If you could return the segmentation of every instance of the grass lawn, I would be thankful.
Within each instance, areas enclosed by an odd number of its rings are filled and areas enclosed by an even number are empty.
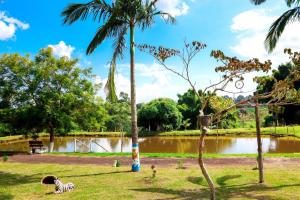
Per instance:
[[[157,168],[157,178],[151,179],[152,173],[149,166],[143,166],[142,172],[138,173],[133,173],[126,171],[130,168],[126,166],[118,168],[89,165],[82,166],[76,165],[31,164],[6,163],[0,162],[0,199],[24,199],[28,200],[43,199],[72,199],[77,200],[87,199],[91,200],[96,199],[156,199],[183,199],[187,200],[202,199],[208,199],[209,193],[199,170],[196,166],[188,167],[188,169],[176,169],[176,166],[165,168]],[[266,166],[265,178],[266,182],[264,185],[257,184],[257,172],[250,169],[254,166],[236,166],[234,167],[209,167],[210,173],[217,185],[217,199],[272,199],[277,200],[284,199],[288,200],[300,198],[300,168],[296,166],[284,167]],[[76,186],[75,191],[58,195],[51,194],[54,190],[54,185],[46,186],[40,184],[41,178],[47,175],[56,175],[64,182],[73,182]]]

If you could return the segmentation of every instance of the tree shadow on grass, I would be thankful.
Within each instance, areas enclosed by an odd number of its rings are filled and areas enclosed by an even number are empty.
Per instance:
[[[0,199],[3,200],[9,200],[13,199],[13,195],[4,193],[0,193]]]
[[[209,195],[209,191],[207,189],[203,190],[181,190],[168,189],[160,188],[144,188],[142,189],[133,189],[133,191],[140,192],[157,193],[169,195],[171,195],[174,197],[166,198],[161,198],[161,200],[163,199],[166,200],[176,199],[189,200],[194,200],[199,199],[203,200],[204,199],[208,199]]]
[[[96,176],[106,175],[115,174],[126,173],[130,173],[133,171],[128,170],[126,171],[118,171],[103,173],[99,173],[87,174],[73,175],[61,176],[58,178],[62,178],[75,177],[81,177]]]
[[[217,199],[227,200],[231,199],[235,197],[251,199],[256,200],[275,200],[279,198],[271,195],[272,191],[276,191],[282,188],[300,186],[300,184],[283,185],[275,186],[268,186],[260,184],[251,184],[229,185],[226,183],[228,180],[235,179],[241,177],[241,175],[229,175],[223,176],[218,178],[216,182],[220,185],[216,188],[217,192]],[[205,185],[203,177],[188,177],[187,180],[194,184],[205,186],[206,187],[202,189],[188,190],[181,190],[158,188],[153,188],[134,189],[132,190],[140,192],[157,193],[171,195],[174,197],[164,199],[177,199],[190,200],[201,199],[201,200],[205,199],[209,199],[210,195],[209,189]]]
[[[204,182],[204,178],[202,177],[188,177],[187,180],[192,183],[198,185],[206,186]]]
[[[22,184],[35,183],[40,183],[41,179],[48,174],[46,173],[38,173],[30,175],[25,175],[14,173],[12,173],[0,171],[0,187],[20,185]],[[70,170],[66,170],[64,171],[53,171],[51,172],[52,174],[56,172],[62,173]]]
[[[4,172],[0,172],[0,187],[7,186],[13,186],[23,184],[31,183],[36,182],[40,182],[41,178],[40,176],[34,175],[26,175],[16,174]]]

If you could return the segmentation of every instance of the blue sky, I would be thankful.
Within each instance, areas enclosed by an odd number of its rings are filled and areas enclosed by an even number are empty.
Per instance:
[[[197,83],[198,88],[202,88],[211,82],[218,80],[219,76],[213,71],[218,64],[209,56],[211,49],[219,49],[232,56],[236,56],[242,59],[256,57],[263,60],[272,59],[275,65],[286,61],[286,57],[282,54],[283,48],[289,47],[297,50],[300,41],[299,24],[291,25],[283,36],[276,50],[270,56],[264,51],[263,40],[266,32],[271,23],[287,8],[283,0],[273,0],[261,6],[253,6],[248,0],[159,0],[159,8],[173,14],[177,19],[177,23],[173,25],[166,25],[161,18],[157,18],[157,23],[149,29],[143,32],[137,30],[136,37],[136,43],[147,43],[153,45],[161,45],[174,48],[181,48],[184,40],[190,41],[195,40],[205,42],[208,46],[195,61],[192,65],[191,71],[194,79]],[[97,81],[105,82],[108,71],[107,64],[112,56],[111,41],[107,40],[90,56],[85,56],[85,50],[99,25],[90,19],[84,22],[78,22],[70,26],[63,25],[60,13],[69,3],[80,2],[88,2],[84,0],[44,0],[40,1],[34,0],[19,1],[13,0],[0,0],[0,54],[18,52],[22,54],[29,53],[33,55],[37,53],[39,49],[50,45],[58,56],[63,55],[80,58],[82,67],[93,67],[93,72],[98,76]],[[188,87],[181,79],[166,71],[149,56],[136,50],[137,76],[137,96],[139,103],[159,97],[169,97],[175,99],[177,94],[185,91]],[[127,49],[124,59],[118,62],[117,90],[129,92],[129,58]],[[252,75],[246,79],[244,91],[250,91],[256,87],[251,81]],[[181,67],[180,62],[175,60],[169,63],[179,71]],[[100,95],[104,95],[103,90]]]

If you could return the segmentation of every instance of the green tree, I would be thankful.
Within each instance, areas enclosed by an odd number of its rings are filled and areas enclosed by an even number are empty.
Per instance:
[[[177,106],[183,117],[183,120],[188,120],[189,118],[191,125],[188,127],[191,129],[196,129],[198,124],[197,123],[197,118],[199,115],[199,110],[202,105],[202,104],[199,98],[194,92],[194,91],[190,89],[182,95],[178,94],[178,104]],[[217,113],[234,104],[234,102],[231,98],[227,98],[219,96],[215,95],[217,94],[212,94],[208,92],[204,95],[202,91],[198,91],[199,95],[209,97],[207,96],[211,96],[211,97],[206,108],[205,109],[205,113],[209,114],[209,115]],[[237,120],[237,114],[236,109],[233,109],[229,111],[231,112],[226,113],[226,116],[223,116],[217,123],[219,128],[232,128],[236,126]]]
[[[182,95],[178,94],[178,99],[177,106],[179,110],[182,114],[183,118],[183,120],[188,120],[189,118],[191,125],[188,127],[191,129],[196,129],[197,127],[197,117],[199,114],[200,105],[200,101],[198,97],[194,92],[193,90],[189,89],[188,91],[183,94]]]
[[[127,93],[121,92],[119,96],[120,96],[120,99],[116,102],[111,102],[107,101],[105,104],[105,108],[109,115],[107,120],[106,123],[106,129],[109,131],[113,131],[124,132],[122,131],[130,132],[131,127],[130,124],[130,100]]]
[[[62,13],[64,17],[64,24],[72,24],[78,20],[86,20],[89,15],[91,15],[95,21],[104,23],[99,28],[89,45],[86,52],[87,54],[91,54],[105,39],[110,38],[114,39],[113,47],[114,51],[112,58],[107,85],[106,86],[108,93],[108,99],[111,101],[116,101],[117,97],[115,88],[114,77],[117,57],[122,57],[122,56],[126,41],[125,37],[129,29],[130,41],[130,64],[131,96],[131,121],[132,143],[134,147],[133,157],[137,159],[133,159],[132,171],[139,171],[140,169],[139,163],[138,144],[137,114],[136,109],[135,69],[135,45],[134,41],[135,35],[135,28],[137,27],[144,30],[153,24],[155,16],[160,16],[168,22],[175,22],[175,19],[167,13],[157,10],[156,6],[157,0],[150,1],[136,0],[117,0],[112,3],[108,3],[108,1],[102,0],[94,0],[84,4],[77,3],[68,5]]]
[[[219,113],[234,105],[235,104],[233,100],[231,98],[227,99],[221,96],[214,95],[216,96],[212,96],[209,100],[208,106],[211,111],[211,114],[214,114]],[[238,113],[236,110],[236,108],[233,108],[226,113],[225,116],[222,116],[222,119],[218,119],[216,123],[218,126],[218,128],[235,128],[237,124],[238,117]]]
[[[262,102],[267,103],[272,103],[269,107],[269,112],[271,112],[276,126],[280,123],[293,124],[300,124],[300,119],[299,121],[300,113],[300,109],[299,102],[296,101],[300,98],[296,95],[300,93],[300,79],[296,79],[292,81],[291,85],[286,85],[286,89],[291,88],[291,92],[288,93],[291,95],[287,95],[287,92],[282,92],[281,98],[285,101],[290,101],[296,105],[272,105],[274,97],[270,96],[269,98],[261,100]],[[272,74],[267,76],[262,76],[257,79],[258,83],[257,89],[260,94],[264,94],[271,93],[275,88],[276,84],[283,84],[290,79],[294,79],[295,75],[300,74],[300,66],[296,59],[293,59],[293,61],[286,64],[279,65],[277,69],[273,70]],[[271,118],[270,117],[267,120],[269,123]],[[290,99],[287,98],[290,97]]]
[[[178,109],[177,108],[176,102],[171,99],[165,98],[161,98],[152,101],[142,106],[138,113],[138,118],[139,126],[141,126],[146,129],[150,131],[169,131],[178,129],[181,126],[182,122],[182,116]]]
[[[106,130],[106,124],[109,118],[108,112],[105,108],[105,104],[102,98],[96,96],[94,101],[85,101],[81,106],[76,109],[72,115],[75,117],[77,126],[78,126],[77,129],[83,131],[91,131],[96,132]]]
[[[40,50],[32,61],[29,56],[23,57],[17,54],[5,54],[0,58],[1,74],[3,84],[0,88],[0,92],[1,96],[0,100],[1,110],[0,114],[7,113],[7,116],[0,115],[1,121],[12,125],[15,130],[22,131],[27,134],[28,132],[35,133],[46,131],[50,134],[50,151],[53,147],[54,139],[54,134],[64,134],[83,125],[94,116],[89,116],[85,113],[94,110],[95,96],[95,88],[90,80],[92,77],[90,69],[81,69],[77,67],[78,59],[69,59],[65,57],[55,58],[51,48]],[[85,115],[84,119],[81,115]]]
[[[300,20],[300,1],[298,0],[285,0],[287,4],[288,8],[289,7],[295,6],[285,12],[272,24],[266,37],[265,42],[266,49],[270,52],[272,52],[275,48],[278,41],[286,26],[290,23],[292,23]],[[265,0],[249,0],[256,5],[259,5],[267,1]]]

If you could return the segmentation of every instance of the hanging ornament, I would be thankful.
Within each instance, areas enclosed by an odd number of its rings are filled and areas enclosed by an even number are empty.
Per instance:
[[[235,87],[238,89],[242,89],[244,86],[244,82],[241,80],[239,80],[235,82]]]

